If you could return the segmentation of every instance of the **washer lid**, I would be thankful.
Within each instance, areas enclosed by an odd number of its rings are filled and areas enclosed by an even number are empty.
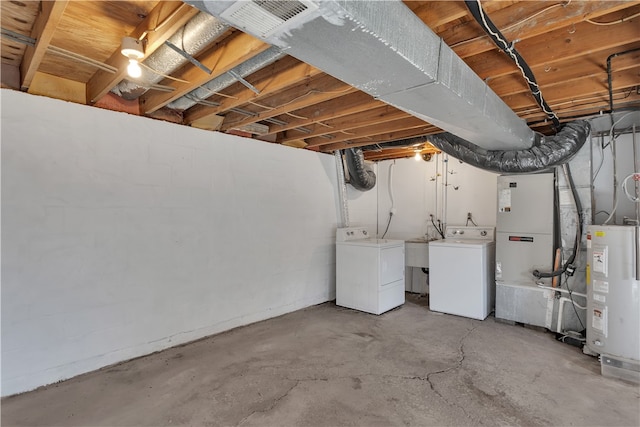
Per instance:
[[[458,247],[484,247],[489,246],[494,244],[494,241],[478,240],[471,240],[455,238],[448,238],[450,239],[445,239],[433,241],[429,242],[429,246],[435,246]]]
[[[360,246],[377,247],[381,248],[388,247],[404,246],[404,241],[402,240],[381,239],[373,238],[366,238],[368,239],[363,239],[344,241],[339,241],[336,243],[343,245],[353,245]]]

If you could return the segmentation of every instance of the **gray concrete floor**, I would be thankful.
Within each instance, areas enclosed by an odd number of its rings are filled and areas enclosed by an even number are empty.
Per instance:
[[[146,426],[165,425],[363,426],[388,425],[557,425],[640,426],[640,388],[636,385],[600,376],[598,359],[583,355],[580,349],[558,342],[548,333],[497,322],[493,317],[480,321],[429,312],[425,300],[414,295],[400,308],[377,317],[327,303],[114,366],[2,401],[2,425]]]

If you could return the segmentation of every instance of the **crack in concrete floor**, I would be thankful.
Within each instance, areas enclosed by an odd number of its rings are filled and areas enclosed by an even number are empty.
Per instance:
[[[269,424],[274,425],[482,425],[566,425],[571,424],[640,425],[639,388],[601,377],[597,361],[566,345],[555,341],[549,334],[500,324],[491,317],[481,322],[453,316],[436,315],[423,306],[408,300],[404,307],[377,317],[338,308],[329,303],[317,306],[101,370],[36,391],[2,400],[2,425],[164,425],[168,424],[203,425]]]

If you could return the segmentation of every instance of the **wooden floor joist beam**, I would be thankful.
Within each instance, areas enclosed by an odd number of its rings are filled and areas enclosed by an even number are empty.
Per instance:
[[[196,67],[189,67],[175,77],[188,82],[184,83],[179,81],[163,81],[165,85],[174,88],[172,92],[149,91],[140,98],[142,113],[148,113],[158,110],[172,101],[185,95],[200,86],[264,51],[269,48],[267,44],[245,33],[238,33],[229,37],[196,58],[206,67],[211,70],[211,75]]]
[[[21,86],[23,90],[28,89],[44,57],[50,43],[67,6],[69,2],[68,0],[41,1],[41,10],[35,21],[31,34],[31,38],[36,39],[35,46],[27,46],[20,66],[21,76]]]

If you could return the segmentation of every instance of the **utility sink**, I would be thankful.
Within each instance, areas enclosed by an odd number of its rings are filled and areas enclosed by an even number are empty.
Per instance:
[[[416,239],[405,240],[405,265],[408,267],[417,267],[428,268],[428,240],[425,238],[416,238]]]
[[[428,277],[425,269],[429,268],[429,255],[428,244],[429,240],[425,238],[416,238],[414,239],[405,240],[405,291],[413,293],[424,294],[428,293]]]
[[[405,240],[405,243],[427,243],[431,240],[427,240],[429,239],[422,237],[424,238],[417,238],[413,239]]]

